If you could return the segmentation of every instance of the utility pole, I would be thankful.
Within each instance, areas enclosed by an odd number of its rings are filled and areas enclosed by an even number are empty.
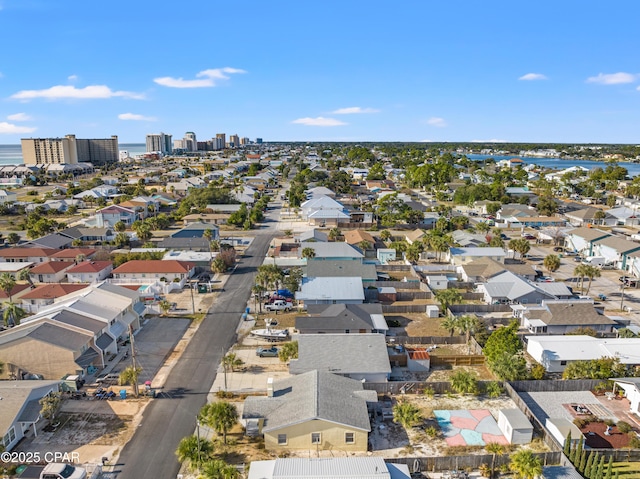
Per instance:
[[[133,332],[133,328],[131,324],[129,326],[129,335],[131,350],[133,374],[133,388],[134,396],[138,397],[139,393],[138,386],[138,373],[136,357],[135,342],[135,338]]]
[[[189,281],[189,285],[191,293],[192,310],[192,314],[195,314],[195,306],[193,289],[193,285],[190,279]]]
[[[224,375],[224,382],[225,392],[227,389],[227,363],[225,359],[224,349],[222,349],[222,360]]]
[[[621,287],[621,297],[620,310],[623,311],[624,295],[625,280],[624,282],[623,280]]]
[[[200,436],[200,423],[197,415],[196,418],[196,423],[197,429],[196,427],[197,435],[197,460],[198,468],[200,467],[201,457]]]

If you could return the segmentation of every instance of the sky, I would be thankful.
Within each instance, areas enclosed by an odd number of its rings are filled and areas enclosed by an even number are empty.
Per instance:
[[[80,138],[106,138],[117,134],[121,143],[144,143],[146,134],[164,132],[179,140],[189,130],[201,141],[220,133],[270,141],[396,141],[614,143],[640,143],[640,38],[637,25],[640,3],[636,0],[610,2],[587,0],[452,0],[444,1],[422,0],[236,0],[232,2],[144,0],[0,0],[0,144],[15,144],[25,137],[60,137],[71,133]]]

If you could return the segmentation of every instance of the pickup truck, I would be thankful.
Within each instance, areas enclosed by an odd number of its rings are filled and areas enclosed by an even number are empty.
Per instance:
[[[282,300],[277,300],[267,304],[265,306],[266,311],[290,311],[294,305],[290,302],[289,302]]]

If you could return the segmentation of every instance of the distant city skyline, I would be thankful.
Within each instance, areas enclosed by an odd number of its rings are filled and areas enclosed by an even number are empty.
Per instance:
[[[19,144],[21,138],[57,138],[71,133],[81,138],[106,138],[117,134],[120,143],[145,143],[146,135],[166,132],[178,140],[191,131],[204,142],[222,131],[244,138],[283,141],[383,142],[388,141],[584,143],[640,143],[640,70],[636,59],[640,44],[636,24],[640,3],[628,0],[609,5],[593,0],[514,2],[505,0],[442,2],[407,0],[391,4],[381,1],[269,2],[238,0],[223,17],[218,4],[189,0],[180,3],[180,9],[208,22],[184,25],[170,14],[178,4],[164,0],[154,1],[152,17],[146,3],[113,0],[108,7],[79,0],[66,0],[63,6],[42,0],[0,0],[0,42],[5,46],[0,62],[0,144]]]

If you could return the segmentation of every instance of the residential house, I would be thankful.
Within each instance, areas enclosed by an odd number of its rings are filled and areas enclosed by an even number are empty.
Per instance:
[[[323,186],[319,186],[306,190],[307,199],[310,199],[322,196],[326,196],[335,199],[336,193],[332,190]]]
[[[119,284],[132,283],[136,284],[145,283],[152,283],[158,281],[164,282],[171,289],[182,289],[190,277],[192,277],[195,271],[195,265],[191,263],[187,262],[172,260],[133,260],[125,263],[116,268],[112,271],[114,282]]]
[[[593,228],[584,227],[580,227],[569,232],[565,240],[566,246],[585,256],[593,256],[594,244],[598,241],[610,236],[610,233]]]
[[[505,264],[486,257],[481,257],[473,260],[468,263],[457,266],[456,271],[460,276],[463,281],[475,283],[488,281],[491,278],[505,271],[509,271],[521,277],[530,281],[534,281],[536,277],[536,271],[530,264]]]
[[[395,261],[397,256],[397,252],[395,249],[387,248],[380,248],[376,250],[376,256],[381,265],[385,265],[392,261]]]
[[[219,239],[219,230],[218,226],[201,222],[193,222],[195,223],[190,223],[178,231],[171,234],[170,238],[201,238],[205,237],[205,231],[211,231],[211,240],[215,240]]]
[[[341,334],[302,334],[298,336],[298,358],[289,361],[289,373],[294,374],[301,374],[316,369],[323,371],[327,371],[361,381],[376,382],[385,382],[390,378],[391,368],[384,334],[350,333],[343,333]]]
[[[229,214],[233,213],[237,211],[241,208],[241,203],[235,204],[208,204],[205,209],[207,212],[210,211],[214,213],[225,213]]]
[[[616,225],[632,226],[636,226],[640,225],[640,220],[638,217],[638,208],[636,207],[631,208],[624,206],[613,208],[614,209],[607,210],[607,214],[612,217],[616,220]]]
[[[468,247],[478,247],[482,245],[487,243],[487,235],[478,233],[471,233],[465,230],[456,230],[451,233],[451,237],[452,237],[455,244],[465,248]]]
[[[248,479],[288,479],[292,478],[303,479],[329,479],[333,478],[350,479],[369,479],[374,477],[378,479],[410,479],[411,475],[407,464],[385,463],[382,457],[369,456],[371,457],[284,458],[279,458],[274,460],[252,461]]]
[[[524,304],[539,304],[544,300],[563,299],[572,297],[572,294],[563,283],[536,283],[528,281],[509,271],[505,271],[492,277],[484,283],[479,284],[477,288],[479,292],[483,293],[483,299],[488,304],[511,304],[515,303]]]
[[[16,377],[21,380],[28,374],[36,374],[44,379],[58,379],[67,374],[86,374],[87,368],[93,365],[99,354],[92,347],[97,331],[85,328],[94,328],[96,324],[78,326],[61,322],[46,318],[41,318],[37,320],[24,321],[19,325],[0,333],[0,359],[5,365],[5,373],[7,377]]]
[[[616,269],[627,270],[630,265],[629,254],[640,251],[640,243],[628,240],[615,236],[609,236],[594,241],[593,252],[593,256],[600,256],[604,257],[607,263],[615,265]]]
[[[132,209],[127,208],[117,205],[111,205],[104,208],[97,210],[94,217],[95,225],[100,228],[113,228],[115,224],[121,221],[126,225],[129,226],[138,219],[136,212]]]
[[[300,290],[294,294],[300,306],[304,306],[312,304],[360,304],[364,302],[364,292],[362,278],[358,276],[356,277],[332,277],[306,277],[302,279]]]
[[[578,361],[593,360],[603,358],[617,358],[621,364],[632,367],[640,365],[640,357],[637,353],[640,349],[640,338],[597,338],[581,335],[558,335],[554,336],[526,336],[527,352],[531,357],[543,366],[548,373],[562,373],[568,364]]]
[[[158,243],[158,247],[167,250],[189,251],[200,252],[209,252],[211,248],[210,243],[205,237],[173,237],[169,236],[164,238]]]
[[[47,262],[51,260],[51,256],[57,252],[57,249],[47,248],[38,248],[16,247],[11,247],[13,248],[0,249],[0,261],[9,262],[28,262],[37,264]]]
[[[367,263],[363,263],[356,261],[334,260],[322,260],[320,261],[307,261],[306,265],[303,269],[304,276],[311,278],[318,277],[360,277],[365,287],[369,284],[378,280],[378,273],[375,264]]]
[[[231,193],[234,199],[240,203],[244,203],[250,206],[254,204],[256,200],[255,198],[257,193],[260,192],[256,189],[248,185],[244,185],[240,187],[235,189]]]
[[[343,236],[346,243],[358,247],[365,240],[370,246],[372,249],[376,243],[376,239],[372,235],[366,231],[362,230],[351,230],[343,232]]]
[[[347,222],[350,217],[345,207],[334,199],[327,196],[319,196],[306,201],[301,204],[301,216],[311,224],[323,226],[336,226],[340,222]]]
[[[74,226],[76,227],[67,228],[59,233],[70,238],[84,242],[104,242],[111,241],[116,237],[116,233],[112,226],[110,227],[94,227]]]
[[[56,249],[60,250],[61,249],[68,248],[72,246],[73,240],[67,236],[59,233],[53,233],[21,244],[21,247],[30,248]]]
[[[38,312],[46,306],[53,304],[55,299],[62,297],[82,289],[86,288],[89,284],[74,284],[64,283],[60,284],[54,283],[52,284],[41,284],[32,289],[27,285],[27,289],[24,294],[20,296],[21,306],[26,312],[33,314]]]
[[[15,279],[19,279],[22,275],[24,271],[28,271],[35,264],[31,262],[16,262],[18,263],[10,262],[0,262],[0,275],[4,273],[8,273]]]
[[[578,328],[590,328],[599,333],[614,333],[617,322],[598,312],[591,301],[561,301],[543,300],[540,306],[528,307],[521,311],[518,315],[521,319],[521,326],[533,334],[548,334],[552,335],[571,334]]]
[[[108,185],[100,185],[89,190],[84,191],[74,195],[73,198],[79,200],[89,203],[102,198],[106,200],[111,199],[118,195],[118,188],[114,186]]]
[[[2,400],[2,415],[0,415],[0,430],[1,444],[5,451],[11,451],[23,438],[30,429],[36,436],[37,432],[37,424],[41,419],[41,406],[39,402],[43,397],[59,392],[59,380],[42,381],[15,381],[1,381],[0,386],[0,396]]]
[[[113,265],[111,261],[95,261],[87,260],[71,267],[66,271],[67,275],[67,279],[69,283],[92,283],[101,281],[107,278],[113,270]]]
[[[295,328],[301,334],[327,334],[354,333],[365,334],[372,333],[387,334],[388,326],[384,317],[381,304],[346,304],[324,305],[307,305],[307,316],[296,317]]]
[[[578,227],[590,225],[598,225],[615,226],[617,223],[617,219],[602,209],[591,207],[581,209],[564,213],[564,215],[572,225]],[[605,214],[605,218],[597,218],[597,217],[603,210]]]
[[[368,405],[377,402],[377,392],[364,390],[361,382],[336,375],[326,371],[311,370],[307,373],[289,377],[275,382],[267,382],[267,397],[248,396],[245,400],[242,413],[242,419],[247,431],[263,435],[266,450],[322,450],[367,452],[368,434],[371,430]]]
[[[34,266],[29,272],[29,276],[32,283],[59,283],[65,281],[67,270],[73,267],[73,263],[58,261],[51,261]]]
[[[300,243],[315,242],[328,242],[329,240],[327,233],[316,228],[304,231],[299,234],[295,236],[295,240]]]
[[[51,256],[51,261],[56,261],[71,262],[76,263],[79,259],[90,260],[94,257],[98,250],[91,248],[67,248],[57,252]]]
[[[194,213],[196,214],[185,215],[182,219],[185,226],[195,223],[201,223],[209,225],[215,225],[226,224],[231,214],[229,213]]]
[[[145,196],[137,196],[126,201],[120,203],[120,206],[133,210],[138,214],[138,219],[144,219],[158,212],[160,208],[160,202],[153,197]]]
[[[13,203],[17,202],[17,196],[14,192],[3,189],[0,189],[0,204]]]
[[[495,247],[466,247],[468,248],[451,247],[448,252],[446,258],[447,261],[454,265],[462,265],[483,257],[489,258],[501,263],[503,263],[506,256],[506,254],[503,248]]]
[[[562,227],[566,226],[566,220],[560,217],[546,216],[523,216],[519,217],[510,217],[504,218],[504,220],[510,228],[534,227],[535,228]]]
[[[415,230],[405,233],[405,237],[406,241],[410,244],[412,244],[416,242],[421,242],[422,240],[426,235],[425,231],[424,231],[420,229],[415,229]]]
[[[307,262],[316,261],[354,261],[359,263],[363,262],[364,255],[355,247],[346,243],[340,242],[309,242],[304,245],[304,248],[298,248],[298,256],[302,258],[302,250],[305,248],[311,248],[314,252],[314,256],[311,258],[307,258]]]

